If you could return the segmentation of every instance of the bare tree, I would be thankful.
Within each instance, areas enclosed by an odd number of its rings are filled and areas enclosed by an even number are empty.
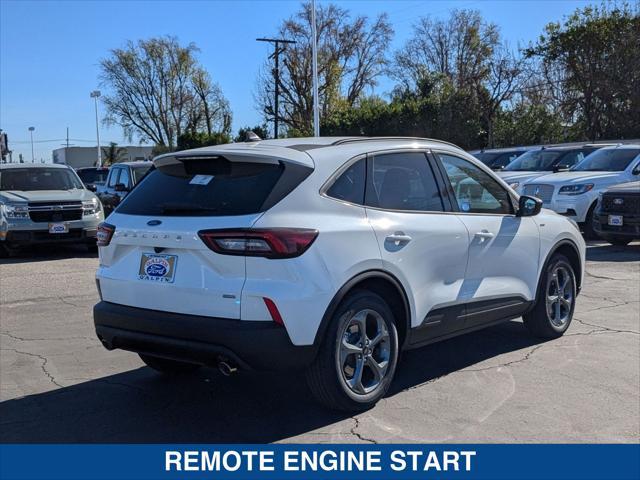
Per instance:
[[[195,57],[199,49],[192,43],[182,47],[175,37],[162,37],[128,43],[124,48],[111,50],[110,56],[101,61],[101,82],[110,91],[103,99],[107,111],[105,122],[121,125],[129,139],[136,135],[141,141],[150,141],[161,147],[166,147],[170,150],[175,148],[177,138],[184,132],[205,128],[209,131],[222,126],[221,120],[229,111],[228,103],[217,85],[213,84],[209,76],[199,65]]]
[[[437,20],[427,17],[420,18],[414,26],[414,36],[395,55],[393,74],[406,87],[412,88],[423,78],[430,73],[444,74],[457,89],[474,89],[482,79],[486,77],[494,50],[499,44],[499,33],[496,25],[484,22],[478,10],[453,10],[448,20]]]
[[[319,97],[322,119],[339,104],[354,105],[362,95],[366,88],[375,86],[377,79],[386,68],[385,53],[393,33],[386,15],[380,15],[372,23],[365,15],[352,19],[348,11],[333,4],[319,6],[316,13],[318,56]],[[278,116],[293,134],[309,134],[311,130],[313,116],[311,38],[311,5],[306,1],[300,11],[282,24],[278,35],[296,42],[284,51],[279,84],[281,95]],[[273,96],[275,85],[273,74],[274,64],[271,58],[266,64],[258,79],[256,99],[259,108],[270,121],[275,115]]]
[[[515,94],[520,89],[522,85],[525,62],[524,58],[510,50],[506,43],[494,48],[491,59],[487,64],[486,74],[484,78],[479,78],[477,86],[483,116],[487,126],[487,143],[489,147],[494,147],[494,123],[501,109],[505,103],[511,101]]]

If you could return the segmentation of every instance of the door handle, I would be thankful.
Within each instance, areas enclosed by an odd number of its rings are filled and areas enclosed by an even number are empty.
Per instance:
[[[407,243],[411,241],[412,237],[408,235],[404,234],[404,232],[395,232],[395,233],[387,236],[385,239],[398,245],[401,243]]]
[[[482,230],[482,231],[476,233],[475,236],[481,239],[482,242],[486,240],[488,240],[494,238],[495,235],[493,233],[486,230]]]

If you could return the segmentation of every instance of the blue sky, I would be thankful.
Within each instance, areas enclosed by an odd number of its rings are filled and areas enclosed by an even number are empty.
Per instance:
[[[75,144],[81,146],[95,145],[95,118],[90,91],[98,88],[99,60],[108,54],[109,49],[122,46],[126,41],[162,35],[175,35],[184,43],[194,41],[200,48],[200,61],[222,88],[232,107],[234,133],[240,126],[259,124],[262,115],[256,110],[253,94],[258,70],[270,52],[270,45],[256,42],[255,38],[274,34],[280,22],[298,10],[301,2],[268,0],[206,1],[149,0],[145,1],[58,1],[0,0],[0,126],[8,135],[15,160],[21,152],[27,161],[31,159],[28,126],[34,126],[35,156],[50,161],[52,149],[59,147],[68,127]],[[400,47],[411,34],[411,26],[417,17],[428,15],[444,18],[453,8],[470,8],[480,10],[483,16],[499,26],[504,38],[513,46],[522,45],[535,40],[548,22],[557,21],[589,2],[575,0],[519,1],[485,1],[353,0],[335,2],[357,14],[374,15],[386,11],[396,32],[390,50]],[[126,143],[119,127],[101,127],[101,142]],[[393,86],[388,79],[382,79],[375,93],[384,94]]]

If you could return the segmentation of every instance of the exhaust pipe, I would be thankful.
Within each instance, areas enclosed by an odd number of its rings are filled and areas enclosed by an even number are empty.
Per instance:
[[[237,367],[231,364],[230,364],[223,360],[222,360],[218,362],[218,368],[222,375],[228,377],[237,372]]]

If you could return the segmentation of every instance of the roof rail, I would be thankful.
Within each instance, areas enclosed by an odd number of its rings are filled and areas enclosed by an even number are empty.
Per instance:
[[[334,146],[352,143],[368,141],[377,141],[400,140],[414,140],[427,141],[439,143],[449,145],[457,148],[461,148],[453,143],[441,140],[429,138],[419,137],[395,136],[383,136],[379,137],[357,137],[345,138],[337,140],[330,145]]]

